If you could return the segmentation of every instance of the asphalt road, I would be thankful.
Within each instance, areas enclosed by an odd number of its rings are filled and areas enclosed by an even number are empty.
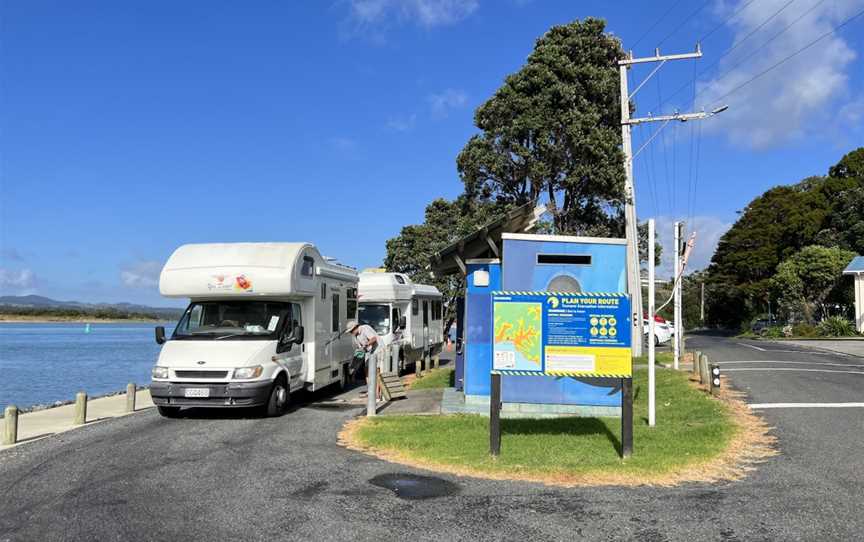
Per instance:
[[[741,481],[714,485],[691,484],[675,488],[621,488],[555,489],[536,484],[490,481],[444,476],[446,496],[410,501],[379,485],[381,475],[431,474],[390,464],[341,448],[334,443],[337,431],[358,411],[316,407],[308,402],[280,419],[260,419],[234,413],[202,415],[167,421],[151,411],[90,426],[28,444],[0,454],[0,542],[31,540],[457,540],[724,540],[860,540],[864,527],[863,409],[770,409],[763,412],[776,429],[782,453]],[[864,374],[775,371],[727,372],[753,403],[862,401]],[[687,343],[707,351],[714,361],[805,361],[804,367],[863,371],[864,360],[822,354],[760,351],[728,339],[698,336]],[[781,364],[723,364],[727,368],[781,367]],[[838,363],[848,367],[819,366],[814,363]]]

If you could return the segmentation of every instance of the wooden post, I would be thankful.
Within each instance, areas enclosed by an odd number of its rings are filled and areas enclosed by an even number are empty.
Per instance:
[[[700,359],[700,383],[705,385],[709,385],[709,360],[707,355],[703,354]]]
[[[494,457],[500,456],[501,433],[500,422],[501,400],[501,375],[492,373],[491,378],[490,417],[489,425],[490,429],[490,454]]]
[[[622,395],[621,416],[621,457],[626,458],[631,457],[633,450],[633,399],[632,378],[624,378],[622,381],[621,391]]]
[[[434,356],[432,360],[432,365],[433,369],[436,369],[440,367],[440,353]]]
[[[126,412],[130,413],[135,411],[136,403],[136,392],[137,388],[135,384],[131,382],[127,384],[126,393]]]
[[[416,361],[415,364],[415,377],[418,379],[422,377],[422,361],[422,357]]]
[[[82,425],[86,423],[87,405],[87,393],[82,391],[76,394],[74,412],[73,425]]]
[[[692,368],[692,372],[694,375],[698,374],[699,366],[699,361],[702,355],[702,351],[697,351],[693,354],[692,361],[693,363]]]
[[[5,408],[4,415],[5,426],[2,444],[5,445],[11,445],[17,443],[18,425],[18,411],[17,407],[13,405],[10,405]]]
[[[721,382],[720,377],[720,370],[719,365],[713,363],[710,367],[710,372],[709,376],[710,380],[710,391],[712,395],[719,395]]]

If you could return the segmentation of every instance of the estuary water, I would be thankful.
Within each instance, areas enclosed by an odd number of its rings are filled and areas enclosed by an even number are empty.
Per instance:
[[[0,323],[0,413],[9,403],[24,409],[33,405],[73,400],[77,391],[86,391],[91,397],[125,389],[127,383],[134,382],[139,385],[149,385],[150,371],[158,356],[160,348],[154,341],[154,327],[158,324],[120,323],[91,323],[89,333],[85,332],[85,323]],[[166,324],[166,334],[170,334],[173,324]]]

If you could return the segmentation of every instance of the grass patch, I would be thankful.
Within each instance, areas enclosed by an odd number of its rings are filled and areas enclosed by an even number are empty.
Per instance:
[[[733,408],[729,402],[717,401],[690,383],[686,373],[663,369],[657,369],[657,425],[651,429],[647,424],[647,369],[639,369],[634,376],[634,455],[625,461],[620,459],[620,418],[502,419],[502,449],[500,458],[492,459],[488,452],[488,418],[474,415],[434,416],[393,416],[357,420],[342,435],[346,445],[367,451],[386,459],[461,474],[533,480],[568,485],[589,483],[658,484],[675,483],[683,479],[710,480],[725,476],[716,469],[698,470],[729,452],[731,441],[745,428],[739,416],[750,416],[758,427],[751,433],[764,437],[766,429],[746,408]],[[730,471],[731,465],[728,456],[720,471]],[[692,472],[682,478],[682,472],[689,468]]]
[[[452,367],[436,368],[421,378],[413,380],[409,388],[413,390],[454,387],[455,383],[455,373]]]

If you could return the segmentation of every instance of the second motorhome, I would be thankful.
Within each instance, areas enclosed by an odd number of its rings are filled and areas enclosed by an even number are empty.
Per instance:
[[[169,258],[160,275],[159,288],[164,297],[190,298],[190,303],[168,341],[162,328],[157,328],[157,340],[163,347],[152,373],[151,396],[163,416],[176,416],[182,407],[261,407],[270,415],[280,415],[286,411],[290,394],[301,389],[316,390],[332,384],[346,384],[353,351],[351,336],[343,333],[347,321],[356,319],[358,274],[355,270],[326,259],[310,243],[234,243],[230,244],[193,244],[181,246]]]
[[[386,348],[385,354],[379,357],[379,366],[384,373],[402,372],[408,366],[422,360],[429,366],[429,359],[440,352],[443,342],[443,295],[433,286],[413,283],[406,275],[399,273],[373,272],[362,272],[359,277],[358,295],[359,301],[359,321],[374,327]]]

